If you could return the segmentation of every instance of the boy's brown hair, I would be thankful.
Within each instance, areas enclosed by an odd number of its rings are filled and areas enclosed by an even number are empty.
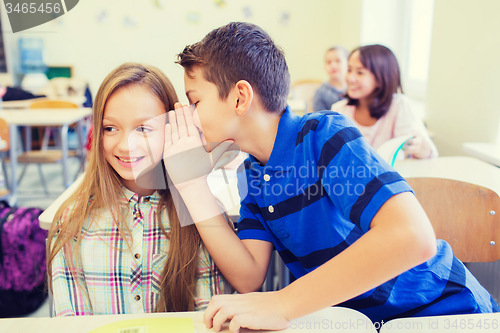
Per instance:
[[[184,67],[187,73],[195,66],[201,66],[204,77],[207,81],[215,84],[219,92],[220,99],[225,100],[231,88],[240,80],[248,81],[258,96],[264,109],[268,111],[281,112],[285,110],[290,87],[290,78],[283,50],[277,46],[266,32],[254,24],[242,22],[233,22],[219,28],[215,29],[208,34],[199,42],[188,46],[179,54],[177,63]]]

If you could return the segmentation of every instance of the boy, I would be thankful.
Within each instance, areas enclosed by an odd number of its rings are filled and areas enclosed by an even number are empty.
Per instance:
[[[230,330],[235,333],[241,327],[256,329],[285,329],[291,319],[337,304],[361,311],[375,321],[388,320],[397,317],[460,313],[487,312],[498,310],[498,306],[455,256],[446,242],[436,240],[431,224],[405,181],[376,155],[352,124],[336,112],[318,112],[301,118],[294,116],[286,105],[290,80],[283,53],[262,29],[250,23],[231,23],[209,33],[202,41],[186,47],[179,57],[179,63],[185,68],[185,88],[189,102],[196,105],[195,114],[177,104],[175,113],[169,112],[170,124],[166,125],[165,162],[168,172],[186,204],[206,247],[220,270],[237,291],[244,294],[213,297],[204,315],[205,324],[218,332],[226,320],[230,319]],[[186,182],[178,159],[168,162],[172,155],[202,146],[196,126],[201,129],[207,142],[224,142],[223,149],[232,141],[251,155],[241,168],[240,193],[249,192],[242,199],[238,226],[239,234],[235,235],[221,216],[202,172],[197,172],[196,179]],[[262,286],[274,245],[297,280],[278,292],[252,293]],[[217,146],[215,155],[220,156],[221,151]]]

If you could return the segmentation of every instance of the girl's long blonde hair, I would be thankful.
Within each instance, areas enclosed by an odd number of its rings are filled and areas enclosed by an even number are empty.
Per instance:
[[[62,249],[74,280],[81,281],[82,271],[80,253],[81,242],[83,237],[82,228],[87,219],[93,223],[99,218],[97,211],[103,208],[111,212],[120,234],[130,247],[131,233],[124,220],[123,209],[119,200],[122,195],[120,178],[103,156],[103,127],[102,123],[106,102],[114,92],[123,87],[133,85],[139,85],[148,89],[164,106],[166,112],[174,109],[174,104],[178,99],[170,80],[156,67],[133,63],[125,63],[114,70],[105,78],[97,93],[93,110],[93,136],[92,147],[89,153],[89,162],[85,177],[78,189],[67,199],[57,211],[48,235],[47,258],[48,285],[52,290],[52,264],[57,253]],[[162,273],[160,295],[156,308],[156,312],[193,311],[195,305],[194,300],[198,255],[201,241],[196,227],[192,224],[181,228],[172,197],[171,191],[167,189],[157,189],[161,196],[156,214],[163,233],[170,241],[166,263]],[[166,232],[161,216],[162,209],[167,209],[170,225],[170,231]],[[64,218],[65,223],[57,223]],[[164,168],[162,160],[160,167]]]

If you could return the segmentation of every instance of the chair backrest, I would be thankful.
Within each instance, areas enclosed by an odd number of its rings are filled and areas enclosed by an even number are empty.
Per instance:
[[[0,118],[0,145],[0,151],[5,151],[9,150],[10,139],[9,134],[9,125],[4,119]],[[5,141],[6,145],[4,143]]]
[[[488,262],[500,259],[500,198],[496,192],[482,186],[455,180],[439,178],[420,178],[405,178],[413,189],[418,200],[424,209],[432,224],[437,238],[447,241],[451,246],[456,257],[465,262]]]
[[[78,108],[78,105],[72,102],[59,100],[45,100],[43,101],[33,102],[30,106],[31,109],[46,108]]]
[[[292,99],[301,99],[307,101],[307,112],[312,112],[312,100],[315,92],[321,85],[323,81],[311,79],[309,80],[304,80],[298,81],[292,84],[291,93]]]

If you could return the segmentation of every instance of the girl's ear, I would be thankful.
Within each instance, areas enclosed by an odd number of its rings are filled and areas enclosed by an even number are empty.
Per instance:
[[[244,80],[241,80],[236,83],[235,88],[236,101],[235,106],[235,110],[237,114],[241,116],[245,114],[249,109],[254,97],[252,87],[249,82]]]

